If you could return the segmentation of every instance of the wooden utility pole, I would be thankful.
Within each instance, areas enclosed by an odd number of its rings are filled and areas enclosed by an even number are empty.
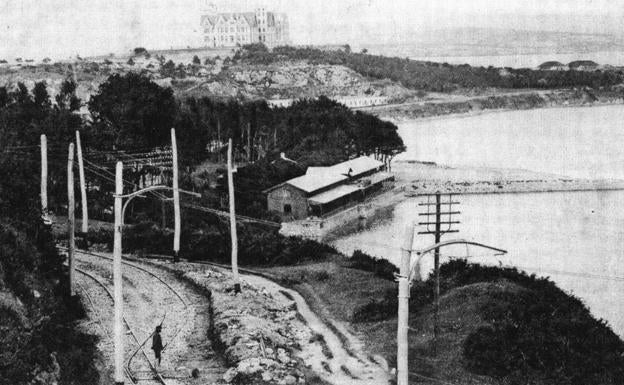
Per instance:
[[[427,218],[425,222],[419,222],[419,225],[427,226],[426,231],[421,231],[417,234],[432,234],[435,238],[434,244],[440,243],[441,235],[449,233],[455,233],[459,231],[451,227],[461,222],[453,220],[453,216],[461,213],[458,211],[452,211],[453,206],[460,203],[452,201],[455,194],[443,194],[448,196],[448,200],[442,201],[442,195],[439,191],[437,193],[428,195],[428,199],[427,203],[421,203],[418,205],[427,207],[427,211],[419,214],[419,216],[424,216]],[[439,308],[440,286],[440,260],[439,247],[434,248],[434,275],[435,279],[434,296],[434,354],[437,354],[437,341],[439,333]],[[431,203],[430,199],[434,195],[435,201]],[[443,205],[447,210],[442,212]],[[435,221],[430,220],[431,217],[435,217]],[[433,211],[430,208],[435,207]],[[429,226],[435,226],[433,229]],[[445,226],[444,230],[441,225]]]
[[[434,253],[435,290],[434,295],[434,339],[435,341],[434,346],[435,352],[437,355],[437,340],[439,333],[439,308],[440,286],[440,273],[439,248],[435,248]],[[440,242],[441,234],[441,197],[439,193],[435,195],[436,199],[435,206],[435,226],[434,243],[437,244]]]
[[[122,206],[123,184],[123,166],[122,162],[117,162],[116,167],[116,186],[114,204],[114,212],[115,216],[114,229],[113,271],[114,289],[114,363],[115,367],[114,372],[115,384],[119,385],[124,383],[124,372],[123,368],[124,360],[124,355],[123,338],[124,334],[123,325],[123,303],[122,280]]]
[[[221,143],[222,145],[221,138],[221,126],[220,119],[218,119],[217,122],[217,133],[218,151],[218,163],[221,163],[221,148],[222,150]]]
[[[47,147],[47,140],[46,135],[42,134],[40,138],[41,158],[41,187],[40,193],[42,213],[45,222],[48,220],[48,209],[47,188],[48,170]]]
[[[75,296],[75,258],[74,254],[75,246],[75,215],[74,211],[75,207],[74,190],[74,176],[73,172],[74,154],[74,144],[70,143],[69,145],[67,171],[67,182],[68,204],[68,225],[67,229],[68,233],[68,255],[69,277],[70,296]]]
[[[174,262],[179,262],[180,239],[181,225],[180,202],[178,179],[179,178],[178,171],[178,157],[175,130],[173,127],[171,133],[172,158],[173,164],[173,191],[174,213],[174,243],[173,248],[174,256]]]
[[[238,254],[237,235],[235,211],[235,196],[233,178],[232,149],[232,140],[230,137],[228,144],[228,151],[227,155],[228,167],[228,181],[229,201],[230,219],[231,241],[231,261],[234,283],[234,289],[235,293],[240,293],[240,283],[238,269]]]
[[[411,255],[414,233],[414,225],[411,224],[406,227],[405,232],[404,243],[402,249],[400,268],[398,279],[399,284],[398,301],[398,319],[397,342],[397,385],[408,385],[408,333],[410,284],[409,282]]]
[[[251,134],[250,136],[251,130],[250,124],[248,121],[247,126],[247,146],[248,150],[247,157],[248,158],[247,161],[250,162],[252,161],[252,149]]]
[[[81,231],[85,234],[88,232],[88,209],[86,189],[85,175],[84,170],[82,148],[81,143],[80,132],[76,129],[76,138],[77,154],[79,170],[79,174],[81,197],[82,221]]]

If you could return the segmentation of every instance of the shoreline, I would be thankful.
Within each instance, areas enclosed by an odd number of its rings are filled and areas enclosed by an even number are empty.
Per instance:
[[[612,102],[605,102],[597,103],[549,105],[541,107],[538,106],[534,107],[521,109],[515,108],[491,109],[484,109],[475,111],[458,113],[445,114],[416,118],[404,118],[398,119],[390,118],[379,115],[379,118],[383,120],[389,121],[394,124],[404,124],[425,122],[450,119],[458,119],[476,117],[484,115],[503,113],[522,111],[554,109],[583,108],[596,108],[614,106],[624,106],[624,98],[622,101]]]
[[[624,94],[617,97],[610,95],[596,95],[596,101],[588,101],[572,93],[577,90],[562,89],[564,90],[540,91],[534,91],[523,94],[511,94],[503,92],[494,95],[474,97],[465,101],[458,102],[450,100],[420,105],[399,105],[383,109],[364,111],[384,120],[389,121],[395,124],[401,124],[413,122],[424,122],[441,119],[455,119],[479,116],[485,114],[546,109],[569,108],[585,108],[624,105]],[[500,99],[512,104],[523,101],[529,96],[538,97],[542,100],[543,104],[530,105],[517,107],[506,106],[499,108],[480,108],[474,106],[491,98]],[[457,108],[463,103],[470,106],[468,111],[435,114],[435,106],[443,106],[451,108]],[[415,116],[411,114],[418,111],[424,114],[432,111],[432,115],[422,116]],[[570,99],[561,100],[562,96],[573,97]]]
[[[482,184],[488,182],[477,182],[467,187],[463,186],[461,182],[457,183],[431,184],[436,188],[430,188],[424,187],[405,192],[405,196],[409,198],[436,193],[436,192],[466,195],[525,194],[550,193],[573,192],[591,192],[620,191],[624,190],[624,181],[614,180],[610,181],[596,180],[563,180],[541,181],[529,181],[525,182],[512,180],[504,183],[485,186]],[[451,188],[456,186],[461,185],[457,188]]]
[[[398,161],[393,166],[397,181],[396,192],[401,191],[407,197],[439,192],[446,193],[469,194],[541,193],[556,192],[607,191],[624,190],[624,180],[603,178],[599,179],[593,179],[575,178],[526,170],[478,167],[452,167],[433,163],[414,161]]]

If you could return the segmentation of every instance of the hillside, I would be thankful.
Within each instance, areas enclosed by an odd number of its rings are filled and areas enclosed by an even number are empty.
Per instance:
[[[432,385],[438,384],[503,385],[515,384],[549,385],[570,384],[618,384],[622,376],[624,344],[604,321],[595,319],[581,301],[557,288],[551,281],[524,274],[514,269],[483,266],[456,260],[441,265],[440,332],[436,346],[433,336],[433,297],[434,279],[413,283],[410,295],[409,370],[412,383]],[[306,297],[316,311],[336,320],[337,329],[347,327],[358,332],[370,356],[383,356],[391,369],[396,365],[397,290],[392,274],[393,266],[381,261],[373,262],[357,251],[350,260],[339,258],[287,267],[275,267],[265,270],[292,286]]]
[[[179,62],[174,62],[171,58],[156,54],[134,55],[126,57],[99,57],[71,62],[41,63],[12,63],[0,64],[0,87],[15,88],[20,81],[31,90],[36,82],[45,81],[52,96],[57,95],[63,81],[68,78],[73,78],[78,82],[77,96],[85,102],[111,74],[123,74],[134,72],[145,74],[161,86],[172,88],[177,96],[210,97],[216,99],[235,99],[241,101],[264,99],[283,99],[325,96],[388,96],[393,101],[401,101],[413,96],[417,93],[386,79],[370,79],[342,65],[328,64],[316,64],[300,61],[291,61],[265,65],[235,63],[228,57],[213,57],[213,53],[207,53],[193,62],[189,52],[184,57],[179,54],[173,56]]]

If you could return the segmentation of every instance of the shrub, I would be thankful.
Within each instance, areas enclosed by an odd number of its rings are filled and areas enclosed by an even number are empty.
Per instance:
[[[352,316],[352,322],[376,322],[385,320],[396,316],[398,305],[397,294],[397,289],[390,289],[385,292],[382,300],[371,300],[367,303],[355,309]]]
[[[463,345],[463,353],[466,367],[473,372],[503,379],[509,383],[518,383],[528,376],[539,378],[554,384],[575,384],[588,383],[615,384],[624,377],[624,344],[603,321],[594,319],[587,308],[577,299],[566,294],[548,280],[530,277],[518,272],[513,278],[508,270],[501,273],[527,289],[521,292],[499,293],[490,297],[480,310],[482,318],[488,322],[467,337]],[[483,277],[492,276],[491,268],[481,269],[472,265],[466,269]]]
[[[382,278],[390,280],[394,280],[394,274],[399,272],[398,268],[387,260],[373,257],[364,253],[360,250],[355,250],[350,259],[350,267],[366,271],[369,271]]]

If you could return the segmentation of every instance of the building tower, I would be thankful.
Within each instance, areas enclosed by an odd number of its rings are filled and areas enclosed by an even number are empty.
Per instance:
[[[218,11],[217,7],[212,1],[208,0],[203,0],[201,4],[201,14],[204,15],[208,15],[212,16],[217,15]]]
[[[267,23],[267,15],[265,7],[260,7],[255,10],[255,14],[257,23],[259,42],[266,43]]]

